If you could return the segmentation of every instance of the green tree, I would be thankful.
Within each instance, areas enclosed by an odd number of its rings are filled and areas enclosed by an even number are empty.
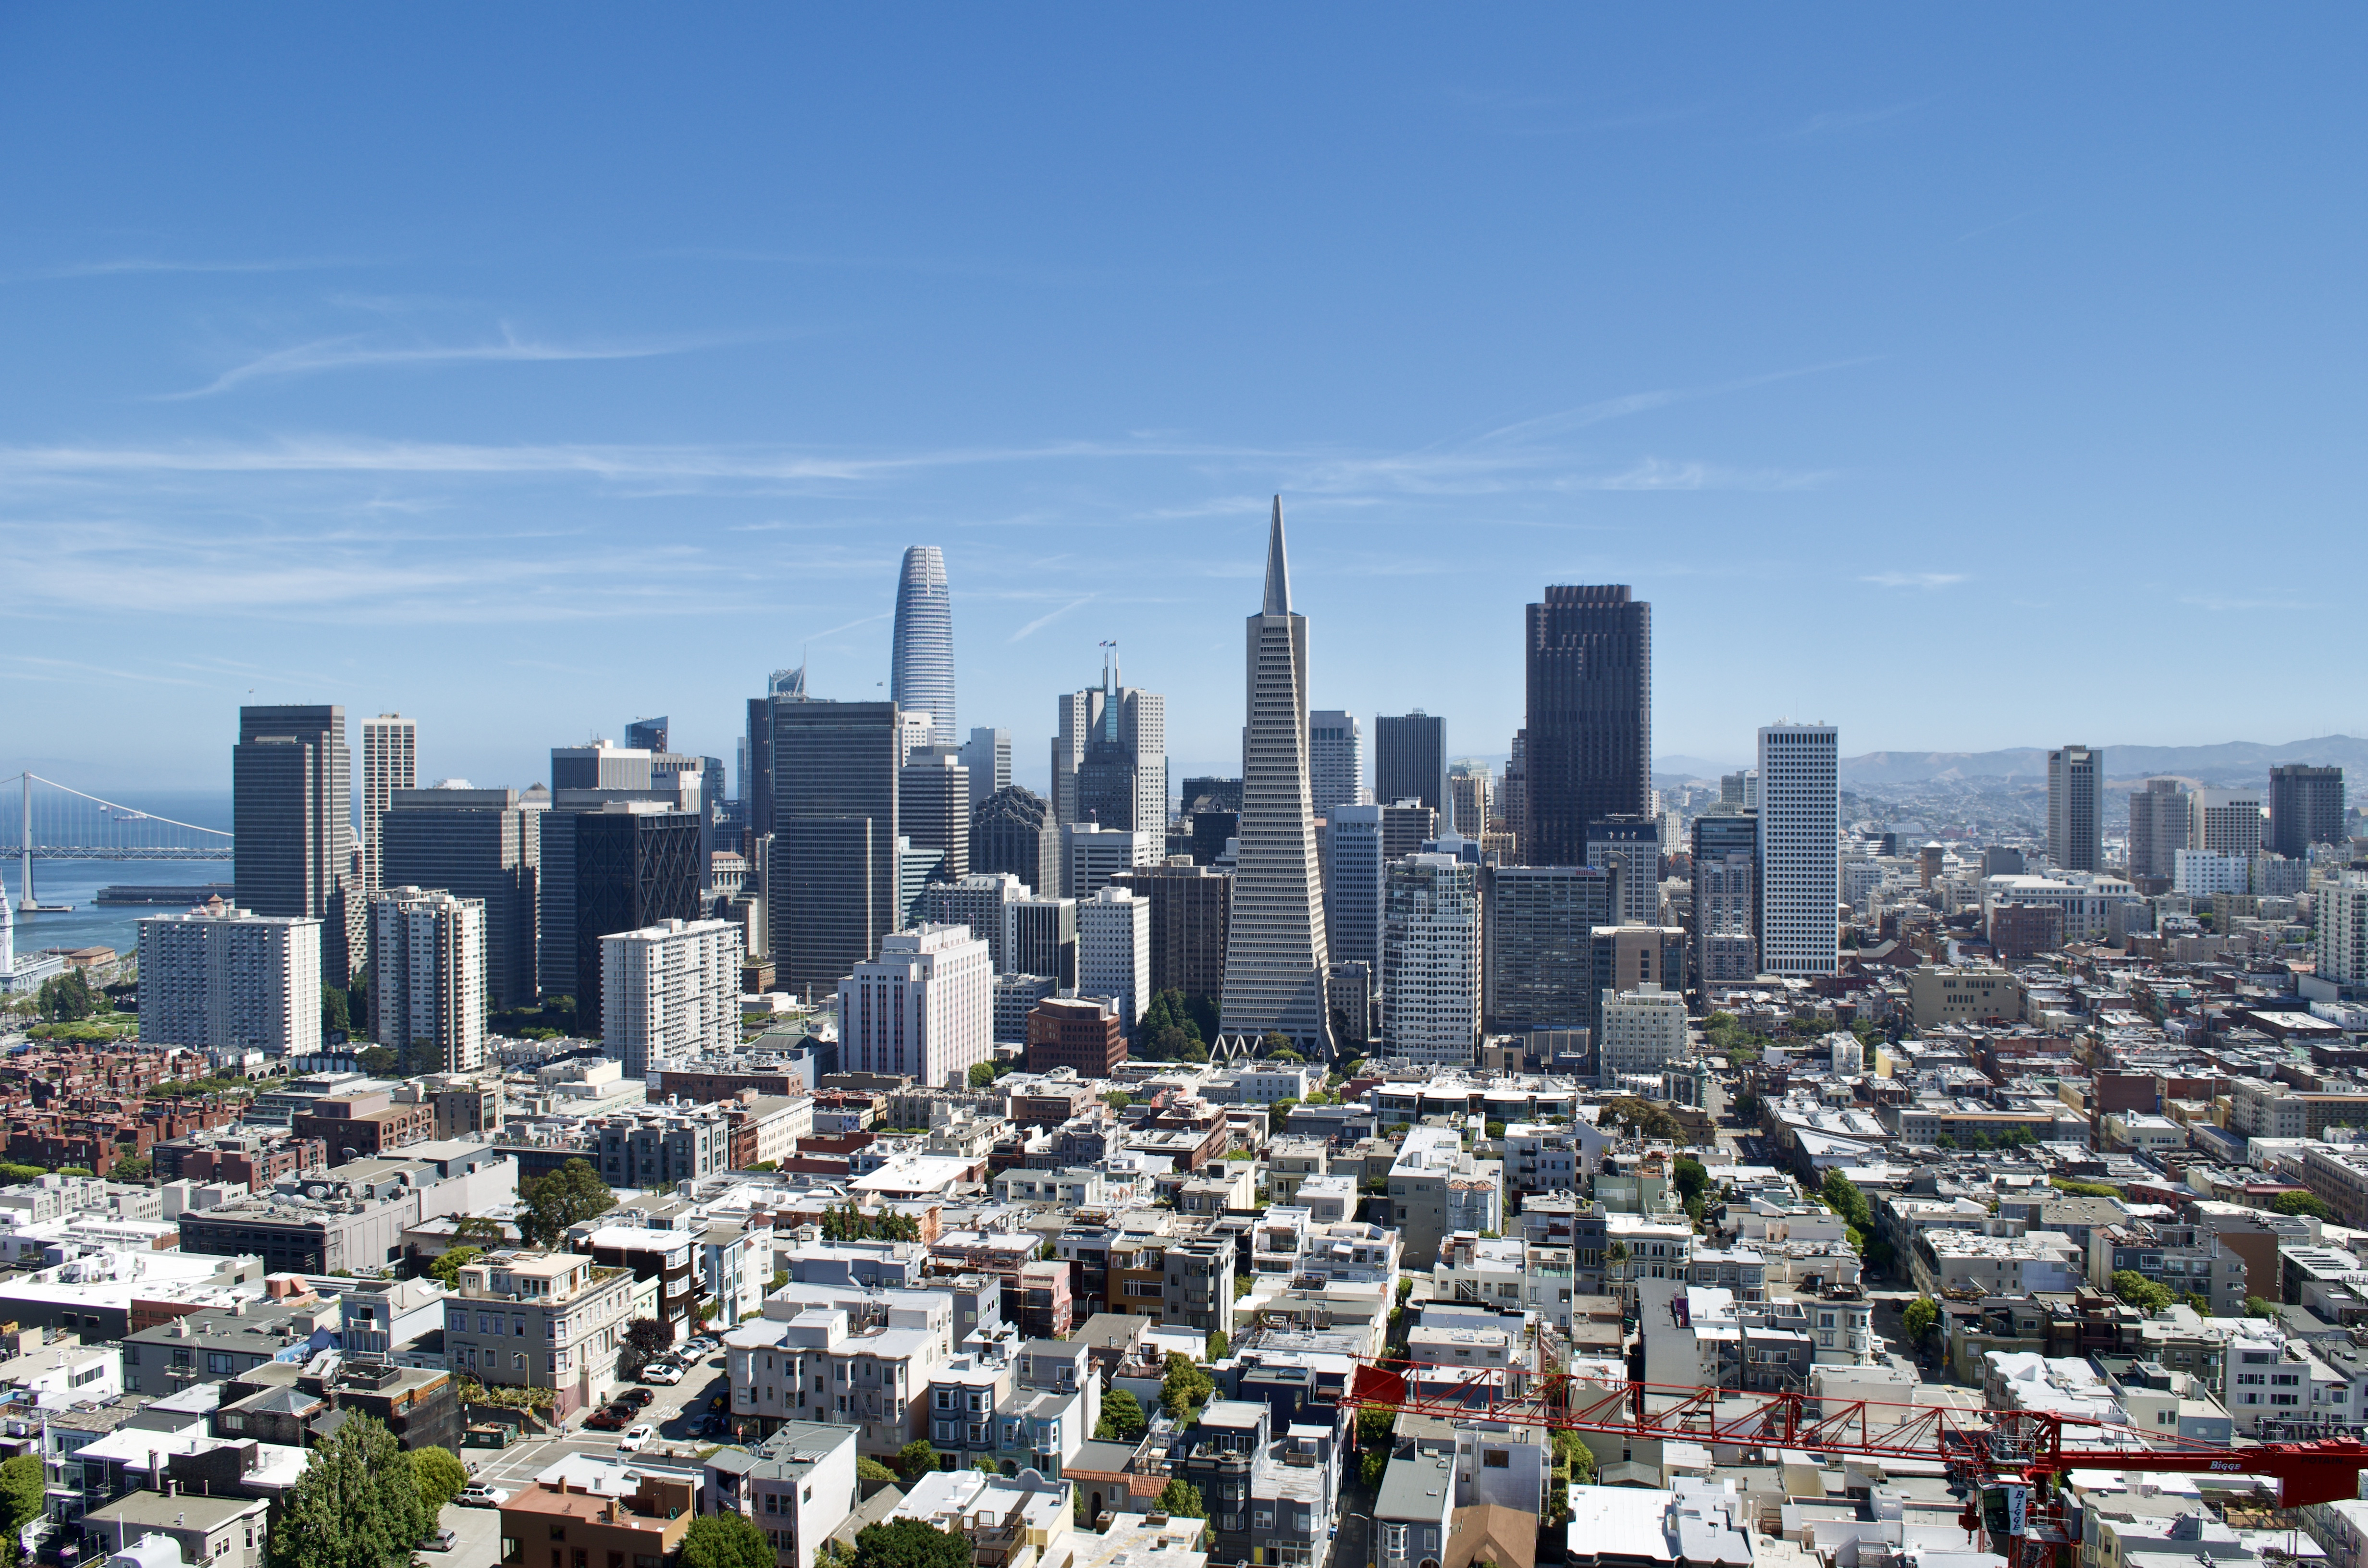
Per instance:
[[[968,1078],[971,1087],[977,1089],[990,1086],[996,1077],[993,1063],[982,1062],[973,1064],[969,1070]]]
[[[2262,1297],[2248,1295],[2245,1301],[2245,1315],[2253,1318],[2273,1319],[2277,1315],[2275,1304]]]
[[[45,1485],[41,1461],[38,1454],[21,1454],[0,1462],[0,1512],[6,1512],[5,1528],[9,1547],[9,1561],[15,1561],[19,1530],[41,1513],[45,1506]]]
[[[898,1479],[896,1472],[875,1459],[866,1456],[860,1456],[856,1466],[859,1482],[863,1483],[894,1484]]]
[[[431,1528],[436,1517],[393,1435],[375,1417],[356,1414],[313,1450],[269,1534],[266,1560],[268,1568],[399,1568]]]
[[[972,1568],[972,1542],[963,1535],[940,1530],[922,1520],[906,1517],[867,1527],[856,1536],[853,1568]]]
[[[896,1466],[907,1482],[915,1482],[939,1468],[939,1457],[936,1450],[928,1441],[916,1438],[904,1446],[897,1456]]]
[[[579,1158],[568,1160],[557,1173],[520,1185],[527,1210],[522,1224],[530,1238],[547,1247],[557,1246],[570,1227],[615,1208],[616,1199],[587,1162]]]
[[[1182,1353],[1170,1351],[1167,1358],[1161,1397],[1162,1410],[1173,1420],[1182,1422],[1214,1392],[1214,1381]]]
[[[2271,1200],[2271,1212],[2283,1216],[2315,1218],[2323,1221],[2334,1221],[2337,1217],[2331,1207],[2317,1196],[2305,1192],[2283,1192]]]
[[[42,983],[36,994],[37,1009],[42,1017],[55,1022],[78,1022],[112,1008],[103,993],[90,985],[85,971],[74,967],[65,973]]]
[[[620,1366],[626,1376],[637,1376],[647,1364],[672,1346],[672,1333],[665,1324],[653,1319],[633,1319],[629,1324],[625,1334]]]
[[[1147,1432],[1148,1421],[1139,1401],[1132,1392],[1122,1388],[1114,1388],[1103,1396],[1099,1418],[1093,1435],[1097,1440],[1112,1440],[1131,1443],[1140,1440]]]
[[[2118,1199],[2121,1195],[2119,1189],[2106,1184],[2079,1181],[2063,1177],[2050,1177],[2050,1183],[2055,1188],[2070,1195],[2096,1198]]]
[[[1911,1343],[1920,1343],[1930,1335],[1939,1322],[1940,1310],[1937,1302],[1930,1297],[1921,1297],[1907,1305],[1902,1312],[1902,1329]]]
[[[408,1457],[418,1489],[432,1509],[440,1510],[468,1484],[468,1473],[465,1466],[450,1449],[431,1445],[410,1450]]]
[[[1208,1333],[1205,1345],[1205,1359],[1212,1363],[1225,1359],[1230,1353],[1229,1337],[1224,1331],[1212,1329]]]
[[[1368,1406],[1358,1410],[1356,1421],[1356,1441],[1360,1449],[1386,1450],[1393,1445],[1395,1426],[1399,1412],[1397,1407]]]
[[[108,1168],[108,1179],[123,1183],[144,1183],[153,1177],[153,1165],[149,1156],[134,1155],[118,1161]]]
[[[1385,1449],[1366,1450],[1360,1457],[1359,1464],[1359,1476],[1361,1483],[1368,1490],[1378,1491],[1383,1481],[1391,1457],[1390,1451]]]
[[[455,1224],[453,1238],[456,1243],[485,1243],[497,1247],[507,1240],[507,1231],[502,1221],[490,1217],[471,1214],[460,1217]]]
[[[1863,1229],[1871,1227],[1872,1216],[1870,1205],[1861,1191],[1838,1168],[1828,1170],[1822,1185],[1821,1195],[1829,1209],[1850,1224]]]
[[[680,1568],[774,1568],[776,1551],[755,1522],[738,1511],[726,1511],[695,1517],[687,1529],[680,1547]]]
[[[351,1028],[349,1009],[350,1000],[347,992],[342,987],[324,984],[322,989],[322,1028],[324,1039],[332,1033],[349,1033]]]
[[[2112,1290],[2118,1298],[2149,1314],[2162,1310],[2171,1304],[2176,1298],[2169,1290],[2134,1270],[2115,1270],[2111,1277]]]
[[[429,1264],[427,1273],[443,1284],[448,1290],[457,1291],[459,1288],[457,1275],[460,1268],[483,1257],[484,1251],[476,1246],[461,1245],[449,1248]]]
[[[1163,1488],[1155,1505],[1156,1510],[1174,1517],[1206,1518],[1208,1515],[1205,1502],[1198,1487],[1179,1477],[1170,1479]]]

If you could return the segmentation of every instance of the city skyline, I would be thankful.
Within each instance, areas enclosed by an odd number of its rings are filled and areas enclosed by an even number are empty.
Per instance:
[[[2368,732],[2368,698],[2338,681],[2251,687],[2226,667],[2101,692],[2056,673],[2122,655],[2112,619],[2080,612],[2100,584],[2219,637],[2270,636],[2327,610],[2322,583],[2268,566],[2207,581],[2169,564],[2261,517],[2296,559],[2337,559],[2351,526],[2349,268],[2362,221],[2341,128],[2367,113],[2334,73],[2355,17],[2267,17],[2236,44],[2194,18],[2065,18],[2040,50],[2017,24],[1892,15],[1821,36],[1756,17],[1709,32],[1663,16],[1419,19],[1340,45],[1315,17],[1276,18],[1254,52],[1138,16],[1078,28],[971,17],[912,40],[869,17],[701,17],[623,57],[619,40],[505,16],[470,35],[428,17],[389,55],[349,17],[301,35],[250,17],[139,28],[71,12],[26,23],[0,129],[46,153],[13,167],[0,295],[13,360],[0,503],[12,559],[9,766],[110,788],[177,786],[244,701],[420,714],[427,772],[520,786],[548,745],[666,712],[679,750],[730,758],[746,693],[810,648],[816,692],[861,699],[888,679],[894,570],[907,545],[939,544],[956,589],[964,721],[1011,727],[1023,781],[1041,789],[1042,701],[1114,638],[1133,680],[1169,696],[1178,769],[1233,772],[1224,647],[1269,493],[1290,499],[1303,605],[1329,630],[1318,708],[1447,714],[1461,753],[1501,756],[1520,721],[1520,607],[1548,583],[1627,583],[1657,608],[1655,739],[1664,753],[1739,763],[1770,714],[1820,712],[1869,749],[2222,741]],[[1888,699],[1881,626],[1982,624],[1991,699],[1916,710]],[[558,49],[552,70],[492,89],[488,62],[522,47]],[[163,691],[137,738],[86,715]],[[1121,91],[1093,65],[1115,50],[1161,63]],[[1241,97],[1212,118],[1201,89],[1212,77]],[[622,98],[599,85],[627,68],[649,89]]]

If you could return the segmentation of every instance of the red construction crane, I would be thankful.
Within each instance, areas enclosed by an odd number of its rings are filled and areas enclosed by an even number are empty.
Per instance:
[[[2221,1447],[2126,1426],[2073,1420],[2044,1411],[1996,1411],[1813,1398],[1802,1393],[1651,1385],[1399,1360],[1372,1360],[1357,1365],[1344,1403],[1351,1409],[1392,1409],[1452,1420],[1472,1420],[1709,1445],[1815,1450],[1826,1455],[1942,1460],[1971,1494],[1991,1486],[2007,1489],[2010,1562],[2020,1567],[2049,1559],[2065,1538],[2049,1502],[2052,1480],[2078,1469],[2258,1476],[2275,1480],[2283,1508],[2359,1496],[2368,1444],[2344,1438]],[[1980,1517],[1970,1497],[1964,1520],[1970,1534]]]

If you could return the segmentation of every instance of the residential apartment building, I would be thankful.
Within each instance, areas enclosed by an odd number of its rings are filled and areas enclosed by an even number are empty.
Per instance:
[[[1832,974],[1839,963],[1839,844],[1838,731],[1827,725],[1779,723],[1759,731],[1759,830],[1758,881],[1760,970],[1772,974],[1804,977]]]
[[[276,1057],[315,1054],[322,1044],[320,996],[323,925],[319,919],[259,915],[213,900],[200,910],[143,918],[139,922],[140,1040],[143,1045],[188,1047],[228,1059],[256,1049]]]
[[[645,1078],[649,1073],[733,1049],[739,1043],[739,985],[744,937],[739,926],[728,921],[669,919],[662,924],[601,937],[603,1044],[620,1061],[627,1078]]]
[[[1121,1028],[1130,1035],[1151,1002],[1152,904],[1122,885],[1107,885],[1078,903],[1078,992],[1085,996],[1108,998],[1114,1004]]]
[[[787,1318],[753,1319],[724,1335],[733,1415],[768,1434],[790,1421],[806,1421],[854,1428],[860,1454],[893,1458],[907,1441],[926,1435],[926,1396],[939,1367],[951,1358],[950,1301],[938,1296],[934,1318],[927,1306],[889,1305],[876,1318],[868,1312],[860,1321],[843,1308],[808,1307]]]
[[[1628,1074],[1657,1074],[1685,1060],[1691,1052],[1683,994],[1663,990],[1659,983],[1647,983],[1631,991],[1604,991],[1600,1003],[1600,1026],[1597,1042],[1598,1086],[1615,1090]]]
[[[413,1071],[469,1073],[483,1064],[485,990],[485,909],[482,901],[406,885],[382,889],[370,900],[369,953],[370,1034],[381,1047],[411,1053],[406,1059]]]
[[[1382,975],[1384,1050],[1392,1056],[1436,1066],[1469,1065],[1474,1061],[1481,1027],[1482,922],[1479,895],[1480,868],[1450,854],[1428,853],[1406,857],[1388,868],[1383,920]]]
[[[393,790],[381,819],[379,875],[370,883],[370,892],[407,884],[483,903],[485,1007],[495,1010],[528,1006],[536,998],[543,803],[523,799],[518,790],[405,787]]]
[[[972,1066],[990,1059],[995,1036],[994,976],[988,945],[962,926],[923,926],[883,937],[877,960],[860,963],[839,984],[840,1060],[844,1070],[908,1074],[931,1086],[962,1083]]]
[[[457,1270],[460,1290],[446,1308],[445,1345],[451,1369],[484,1384],[552,1389],[559,1418],[604,1401],[616,1381],[617,1361],[634,1295],[632,1274],[577,1254],[502,1251]]]

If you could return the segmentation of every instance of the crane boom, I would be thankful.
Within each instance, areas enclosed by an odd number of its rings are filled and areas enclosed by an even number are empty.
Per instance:
[[[2118,1424],[2086,1422],[2036,1410],[1987,1410],[1816,1398],[1795,1392],[1759,1392],[1606,1381],[1393,1359],[1359,1361],[1343,1401],[1352,1410],[1390,1409],[1442,1418],[1724,1446],[1811,1449],[1831,1454],[1943,1461],[1968,1486],[2032,1482],[2082,1469],[2261,1476],[2277,1482],[2281,1507],[2358,1497],[2361,1473],[2368,1469],[2368,1444],[2348,1438],[2277,1442],[2238,1447],[2206,1443]]]

